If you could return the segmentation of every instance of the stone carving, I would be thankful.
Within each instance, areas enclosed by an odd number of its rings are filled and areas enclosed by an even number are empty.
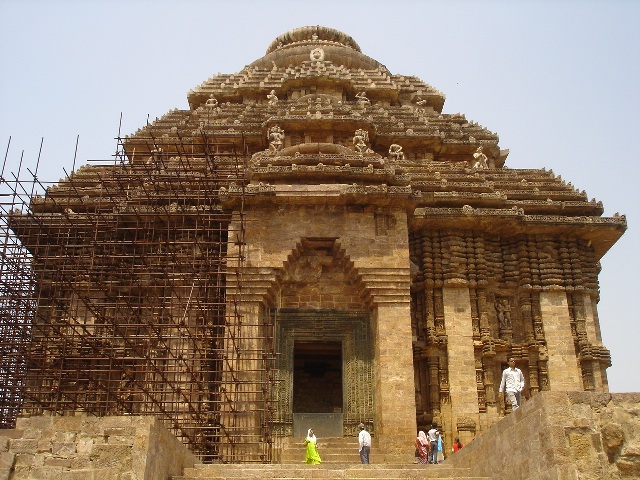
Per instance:
[[[269,151],[274,154],[282,149],[283,146],[284,132],[278,125],[271,127],[268,133]]]
[[[476,429],[476,422],[472,418],[468,417],[458,417],[456,424],[457,431],[466,431],[475,433]]]
[[[373,152],[369,148],[368,144],[369,140],[368,132],[362,129],[358,129],[355,133],[353,140],[353,144],[355,149],[358,153],[368,153]]]
[[[357,105],[361,108],[365,108],[371,104],[370,100],[366,97],[366,92],[363,91],[356,94],[356,101]]]
[[[402,146],[401,146],[397,144],[392,144],[389,149],[389,157],[394,160],[404,160],[405,156],[402,150]]]
[[[162,152],[163,154],[163,150],[160,146],[155,148],[151,150],[151,155],[148,159],[146,163],[149,164],[157,164],[161,162]]]
[[[205,107],[213,109],[219,110],[218,101],[215,97],[214,95],[211,95],[209,99],[208,98],[205,104]]]
[[[497,316],[499,324],[502,329],[509,329],[512,327],[510,306],[508,298],[499,298],[501,299],[496,299],[495,308],[497,312]]]
[[[323,49],[321,48],[316,48],[312,50],[311,49],[310,56],[311,61],[318,62],[323,61],[324,59],[325,54]]]
[[[276,106],[278,103],[278,98],[275,94],[275,90],[271,90],[271,92],[267,95],[268,103],[269,106]]]
[[[477,169],[488,169],[488,157],[482,152],[483,148],[480,146],[473,155],[474,161],[472,168]]]

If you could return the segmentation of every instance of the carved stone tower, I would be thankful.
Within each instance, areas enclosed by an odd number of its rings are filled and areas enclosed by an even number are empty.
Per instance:
[[[355,434],[358,423],[368,423],[380,453],[404,454],[416,431],[436,422],[449,443],[456,436],[466,443],[506,413],[498,388],[507,357],[514,356],[526,379],[525,400],[541,390],[607,390],[608,350],[602,345],[596,308],[598,261],[625,231],[625,217],[602,218],[603,207],[548,170],[507,168],[507,150],[499,149],[498,136],[461,115],[443,113],[444,95],[416,77],[391,73],[384,65],[363,54],[354,39],[334,29],[316,26],[293,29],[274,39],[264,56],[234,74],[218,74],[188,93],[189,110],[173,110],[124,140],[123,165],[116,168],[88,167],[60,184],[68,199],[77,194],[70,186],[83,175],[110,189],[113,215],[125,215],[131,225],[127,240],[157,242],[157,257],[181,265],[180,294],[151,294],[151,288],[135,289],[141,327],[154,337],[163,318],[185,331],[165,345],[165,357],[150,347],[139,355],[141,362],[160,363],[153,358],[174,358],[183,368],[172,369],[167,381],[183,383],[153,404],[180,429],[190,417],[222,461],[247,461],[265,453],[277,437],[297,435],[313,426],[318,436]],[[123,366],[122,381],[149,398],[151,376],[128,374]],[[211,226],[198,220],[204,211],[217,211],[217,238],[225,247],[210,249]],[[75,216],[107,196],[92,189],[71,207]],[[205,290],[214,283],[222,287],[220,316],[215,318]],[[118,183],[118,178],[133,171],[144,172],[145,181]],[[70,202],[58,200],[49,210],[61,212]],[[147,211],[130,206],[144,195]],[[200,337],[202,325],[218,333]],[[189,262],[199,261],[197,281]],[[205,275],[223,263],[214,279]],[[129,268],[133,275],[144,275],[143,269]],[[86,277],[87,283],[105,281]]]

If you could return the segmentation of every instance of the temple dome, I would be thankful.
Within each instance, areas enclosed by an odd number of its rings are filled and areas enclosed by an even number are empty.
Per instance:
[[[290,45],[302,42],[307,42],[315,36],[317,40],[338,43],[351,48],[361,53],[361,49],[352,37],[338,30],[329,27],[317,26],[306,26],[290,30],[278,36],[270,45],[267,50],[266,55],[279,48]]]
[[[352,37],[338,30],[329,27],[317,26],[306,26],[290,30],[280,35],[273,40],[267,49],[265,56],[253,62],[250,66],[254,67],[271,68],[274,64],[278,67],[296,66],[311,60],[311,52],[315,50],[321,50],[323,60],[328,61],[336,65],[342,65],[348,68],[360,68],[369,69],[383,67],[380,63],[362,53],[360,47]]]

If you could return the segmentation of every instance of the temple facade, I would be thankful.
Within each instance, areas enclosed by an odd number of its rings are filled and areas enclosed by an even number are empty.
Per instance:
[[[13,230],[33,255],[36,282],[34,332],[28,351],[26,410],[85,410],[99,415],[156,414],[202,459],[225,462],[274,461],[278,441],[313,428],[319,437],[356,435],[359,422],[367,423],[380,453],[406,455],[417,430],[437,423],[448,445],[457,436],[466,444],[511,411],[498,391],[502,371],[512,355],[525,376],[524,402],[543,390],[607,392],[608,349],[602,344],[597,309],[599,260],[627,228],[624,216],[603,217],[603,206],[547,169],[510,169],[497,135],[459,114],[443,113],[445,95],[414,76],[393,73],[363,52],[351,37],[331,28],[316,26],[291,30],[274,39],[264,55],[235,74],[217,74],[188,93],[189,110],[173,110],[123,139],[116,163],[84,166],[31,202],[29,214],[16,213],[10,218]]]

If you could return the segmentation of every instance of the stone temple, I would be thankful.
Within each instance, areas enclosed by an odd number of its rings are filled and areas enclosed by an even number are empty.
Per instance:
[[[599,260],[626,230],[625,216],[603,217],[603,206],[547,169],[510,169],[497,134],[459,114],[443,113],[445,95],[414,76],[397,74],[363,53],[352,37],[331,28],[310,25],[277,36],[264,55],[236,73],[216,75],[188,92],[189,110],[173,110],[122,139],[116,160],[84,165],[19,208],[5,209],[14,255],[29,259],[29,268],[21,267],[20,300],[10,296],[13,318],[3,317],[4,327],[17,332],[3,360],[17,372],[2,393],[7,426],[19,417],[44,415],[155,416],[202,461],[216,463],[276,463],[288,438],[301,439],[311,426],[322,437],[353,437],[362,421],[374,436],[377,458],[412,458],[412,438],[435,423],[444,434],[447,453],[455,436],[466,445],[512,412],[497,389],[510,355],[525,375],[524,407],[546,391],[608,394],[607,375],[611,355],[602,342],[597,311]]]

